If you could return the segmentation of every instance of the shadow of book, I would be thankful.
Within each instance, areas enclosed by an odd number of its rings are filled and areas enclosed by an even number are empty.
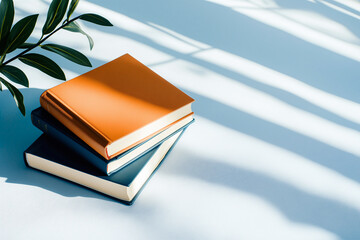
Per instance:
[[[0,143],[0,152],[1,156],[0,161],[0,178],[5,178],[7,183],[21,184],[39,187],[66,197],[84,197],[95,198],[110,201],[116,201],[99,193],[94,192],[77,185],[35,170],[26,167],[24,163],[23,154],[24,150],[29,146],[41,135],[41,131],[32,125],[31,120],[31,111],[40,106],[39,98],[44,89],[30,89],[21,89],[25,99],[26,111],[26,117],[23,117],[17,108],[10,94],[7,90],[3,90],[0,94]]]

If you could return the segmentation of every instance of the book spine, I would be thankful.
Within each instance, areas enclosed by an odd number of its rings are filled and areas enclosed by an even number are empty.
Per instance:
[[[90,127],[90,126],[81,120],[78,116],[65,106],[57,99],[53,96],[46,90],[40,97],[40,103],[42,107],[71,131],[90,146],[93,149],[101,155],[106,159],[109,160],[110,158],[107,153],[106,148],[110,141]]]
[[[75,152],[82,157],[86,159],[93,165],[103,172],[108,175],[107,168],[107,164],[105,159],[101,159],[101,156],[97,155],[90,150],[77,140],[74,138],[66,134],[54,126],[51,122],[44,119],[40,116],[34,112],[32,112],[31,117],[33,125],[52,138],[56,139],[64,145],[71,149]]]

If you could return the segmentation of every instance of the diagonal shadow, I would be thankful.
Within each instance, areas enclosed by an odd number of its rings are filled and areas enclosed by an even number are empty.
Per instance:
[[[360,223],[360,215],[357,210],[334,201],[317,196],[312,195],[299,190],[283,182],[264,175],[217,161],[206,159],[184,152],[177,151],[182,161],[175,161],[167,162],[163,172],[171,174],[183,175],[204,181],[211,184],[215,184],[223,186],[239,191],[245,191],[260,197],[271,203],[277,208],[289,219],[293,221],[314,225],[320,227],[338,235],[342,239],[352,239],[356,236],[360,236],[360,230],[358,227]]]
[[[340,8],[341,9],[345,10],[354,14],[360,16],[360,12],[357,10],[349,6],[348,6],[345,4],[338,1],[331,0],[327,0],[324,2],[327,2]],[[324,4],[318,0],[314,0],[318,3],[321,3]]]
[[[150,22],[167,28],[197,41],[207,44],[214,48],[237,55],[302,81],[314,87],[355,102],[360,102],[360,96],[357,91],[360,87],[360,82],[354,80],[360,78],[360,72],[353,70],[358,68],[358,62],[300,39],[285,32],[264,24],[231,9],[217,4],[205,1],[192,1],[188,0],[171,2],[163,0],[147,1],[142,0],[128,1],[107,1],[101,4],[107,8],[123,14],[140,22],[146,23]]]
[[[354,17],[350,16],[345,13],[332,8],[325,4],[326,3],[336,6],[340,9],[345,10],[358,16],[360,16],[360,12],[357,11],[339,2],[332,0],[327,0],[321,1],[315,0],[314,2],[306,1],[293,1],[279,0],[275,0],[275,2],[280,8],[287,9],[294,9],[307,11],[314,12],[318,13],[344,26],[354,34],[358,37],[360,37],[360,29],[356,27],[356,23],[358,23],[359,19],[354,19]]]
[[[240,111],[229,106],[187,90],[183,90],[197,100],[193,105],[194,112],[199,115],[210,120],[227,127],[246,134],[295,153],[333,170],[341,174],[360,183],[360,158],[349,153],[343,151],[311,138],[295,132],[288,129],[256,117],[245,112]]]
[[[343,12],[330,7],[327,3],[337,7],[342,10],[347,11],[359,16],[359,12],[345,5],[335,1],[331,0],[318,1],[318,0],[312,1],[314,2],[303,0],[297,1],[275,0],[273,3],[277,4],[277,9],[282,10],[296,10],[315,13],[327,18],[343,26],[347,29],[352,33],[358,37],[360,37],[360,30],[355,27],[359,20]],[[312,28],[310,24],[308,25],[303,25]],[[339,35],[334,37],[340,37]],[[260,7],[262,5],[257,5]]]

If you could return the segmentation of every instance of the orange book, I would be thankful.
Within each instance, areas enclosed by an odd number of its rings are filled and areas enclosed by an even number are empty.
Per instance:
[[[96,151],[106,159],[110,159],[166,129],[175,123],[192,117],[191,105],[194,100],[128,54],[126,54],[114,60],[75,78],[45,91],[40,98],[41,106]]]

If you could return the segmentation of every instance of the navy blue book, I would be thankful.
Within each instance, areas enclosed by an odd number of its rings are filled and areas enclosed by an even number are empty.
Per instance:
[[[175,123],[169,127],[148,140],[143,142],[121,154],[109,160],[106,159],[99,154],[52,116],[46,111],[40,107],[32,111],[31,116],[32,124],[48,135],[58,140],[71,149],[79,155],[86,159],[105,174],[110,175],[146,153],[186,127],[194,121],[193,116],[189,116]]]
[[[132,204],[145,184],[172,148],[181,135],[183,131],[180,131],[140,157],[120,170],[110,176],[105,174],[100,171],[81,156],[64,145],[55,139],[43,134],[24,152],[24,159],[27,166],[62,178],[86,187],[117,199],[126,204]]]

